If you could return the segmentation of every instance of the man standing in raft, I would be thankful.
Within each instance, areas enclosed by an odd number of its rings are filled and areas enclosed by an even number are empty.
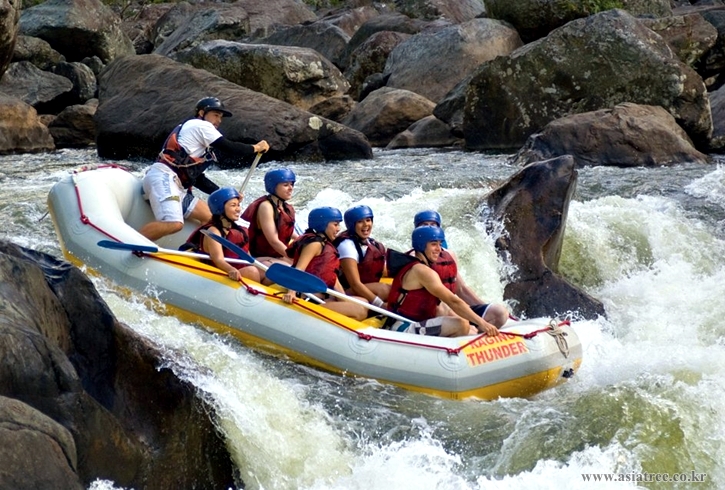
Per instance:
[[[291,260],[287,257],[287,248],[291,241],[297,238],[295,230],[295,208],[286,202],[292,197],[296,178],[295,173],[285,167],[268,171],[264,178],[265,189],[268,194],[255,200],[246,208],[241,217],[249,223],[250,247],[250,254],[263,262],[275,259],[290,264]]]
[[[469,335],[470,323],[476,326],[477,330],[490,336],[496,336],[500,333],[497,328],[475,313],[466,303],[447,288],[436,271],[430,267],[439,259],[445,237],[442,228],[430,226],[422,226],[413,230],[412,243],[415,256],[395,274],[388,299],[389,310],[417,322],[411,325],[400,321],[394,322],[390,329],[423,335],[451,337]],[[438,307],[442,300],[456,315],[450,316],[436,316]]]
[[[143,189],[148,198],[156,220],[146,224],[141,228],[140,233],[151,240],[156,240],[164,236],[179,232],[183,227],[185,218],[194,219],[203,224],[208,222],[212,216],[207,203],[192,195],[192,190],[194,186],[204,193],[210,194],[220,188],[203,174],[209,167],[218,162],[214,149],[241,156],[268,151],[269,144],[263,140],[253,145],[227,140],[218,130],[223,118],[233,116],[216,97],[205,97],[196,104],[194,117],[177,126],[167,138],[157,160],[147,171],[143,179]]]

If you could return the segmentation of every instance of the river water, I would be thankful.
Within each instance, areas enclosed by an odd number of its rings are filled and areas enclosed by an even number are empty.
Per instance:
[[[490,402],[443,400],[362,379],[333,375],[250,351],[236,341],[146,310],[141,298],[118,297],[110,285],[97,278],[94,283],[119,319],[164,348],[166,365],[193,384],[214,407],[214,421],[225,435],[241,476],[249,489],[432,489],[725,488],[725,423],[721,413],[725,403],[725,216],[725,167],[717,160],[711,165],[645,169],[588,168],[580,170],[577,192],[571,204],[561,260],[561,274],[605,303],[608,318],[574,323],[584,345],[584,362],[575,379],[532,399],[504,399]],[[286,163],[298,176],[293,202],[303,223],[310,208],[331,204],[343,210],[355,203],[368,204],[376,211],[374,237],[393,248],[406,249],[415,211],[431,207],[442,213],[449,246],[458,254],[464,277],[485,299],[501,302],[505,276],[513,271],[498,258],[479,218],[485,194],[516,171],[502,155],[430,150],[377,151],[373,161],[326,163]],[[93,150],[66,150],[51,154],[0,156],[0,238],[58,256],[62,255],[47,211],[46,198],[49,188],[70,169],[100,162]],[[239,186],[247,172],[243,170],[211,170],[210,177],[218,183]],[[262,163],[247,188],[246,203],[263,193],[262,174],[279,163]],[[593,483],[594,474],[615,474],[631,483]],[[645,483],[645,478],[694,478],[702,483]],[[96,481],[93,490],[118,488],[110,481]],[[148,162],[117,162],[131,166],[139,175]]]

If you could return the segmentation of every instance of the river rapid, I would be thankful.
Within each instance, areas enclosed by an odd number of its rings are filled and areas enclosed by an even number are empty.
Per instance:
[[[118,318],[163,348],[166,365],[194,385],[216,410],[211,416],[224,434],[242,480],[249,489],[432,489],[725,488],[725,391],[725,211],[725,168],[717,158],[714,164],[645,169],[581,168],[577,191],[569,211],[560,266],[563,275],[605,304],[607,319],[574,322],[585,348],[582,369],[568,383],[530,399],[449,401],[409,392],[369,380],[334,375],[250,351],[237,341],[150,311],[140,298],[120,298],[102,278],[93,281]],[[374,160],[327,163],[287,162],[298,176],[293,201],[303,224],[311,208],[330,204],[343,210],[356,203],[370,204],[376,214],[373,236],[391,248],[407,250],[414,212],[433,207],[442,214],[449,247],[458,254],[465,280],[487,300],[502,301],[504,283],[500,278],[515,271],[498,259],[480,218],[485,194],[518,170],[506,163],[506,155],[428,150],[376,151]],[[52,154],[0,156],[0,236],[19,245],[62,256],[45,201],[51,186],[71,169],[102,162],[92,150],[64,150]],[[246,189],[245,204],[263,193],[263,172],[283,164],[273,162],[261,164]],[[212,170],[208,175],[220,185],[240,185],[248,170]],[[629,483],[594,482],[595,475],[613,474]],[[647,483],[661,473],[660,479],[705,479],[701,482]],[[140,175],[148,162],[122,162]],[[96,481],[93,490],[117,489],[114,482]]]

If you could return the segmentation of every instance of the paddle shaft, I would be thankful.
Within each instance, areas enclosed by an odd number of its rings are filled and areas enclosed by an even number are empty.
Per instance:
[[[243,194],[244,191],[250,179],[252,174],[257,166],[262,156],[262,152],[258,152],[256,156],[243,182],[238,190],[239,194]]]
[[[411,320],[379,307],[369,303],[328,288],[326,293],[332,296],[338,297],[338,298],[356,303],[368,309],[382,314],[403,322],[412,323],[416,323]]]
[[[287,267],[280,264],[273,264],[269,269],[267,273],[267,277],[278,284],[293,291],[298,291],[308,293],[325,293],[332,296],[361,305],[366,308],[371,310],[404,322],[413,323],[411,320],[366,302],[331,289],[318,277],[301,270],[291,267]]]
[[[240,257],[248,261],[253,263],[253,265],[266,272],[270,268],[263,264],[249,254],[240,247],[221,236],[211,233],[207,230],[202,230],[203,234],[227,248]],[[318,303],[324,304],[324,300],[312,294],[306,294],[307,297]]]
[[[195,253],[157,247],[153,246],[133,244],[128,244],[120,242],[115,242],[107,240],[101,240],[96,244],[104,248],[119,250],[125,250],[134,252],[153,253],[161,253],[171,255],[175,255],[193,258],[211,260],[209,256],[205,254]],[[231,263],[248,265],[251,262],[241,259],[236,259],[228,258],[227,262]]]

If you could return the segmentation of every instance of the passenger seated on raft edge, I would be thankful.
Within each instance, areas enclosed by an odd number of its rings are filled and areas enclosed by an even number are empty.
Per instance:
[[[422,226],[413,230],[411,238],[414,252],[414,256],[395,273],[388,300],[389,310],[415,321],[413,324],[396,320],[388,329],[423,335],[451,337],[470,335],[470,324],[476,325],[477,330],[490,336],[496,336],[500,333],[497,328],[478,315],[459,297],[451,292],[444,284],[436,271],[429,266],[438,260],[442,249],[441,243],[445,240],[444,232],[440,227]],[[438,316],[437,307],[442,300],[455,314],[444,316]]]
[[[240,216],[249,223],[250,254],[266,265],[277,262],[289,265],[292,261],[287,257],[286,252],[288,245],[298,236],[295,230],[295,208],[286,202],[292,197],[296,177],[294,172],[287,168],[281,168],[268,171],[263,178],[267,195],[260,197],[251,203]]]
[[[502,327],[509,319],[509,310],[504,304],[489,304],[485,302],[465,283],[457,265],[457,258],[453,251],[447,251],[447,245],[444,240],[442,244],[443,249],[439,258],[431,267],[438,272],[445,286],[460,297],[471,309],[485,320],[498,328]],[[417,213],[414,217],[414,227],[427,226],[442,227],[441,215],[437,212],[432,210],[425,210]],[[451,313],[445,304],[441,304],[438,314],[447,315]]]
[[[293,258],[293,267],[316,276],[323,280],[328,288],[344,294],[344,291],[338,279],[338,274],[340,265],[338,253],[332,242],[338,233],[342,216],[338,209],[330,207],[320,207],[310,211],[308,219],[309,228],[291,244],[287,250],[288,256]],[[367,309],[360,305],[333,297],[325,298],[327,308],[362,322],[367,316]],[[291,304],[296,296],[296,291],[290,290],[283,295],[283,300]]]
[[[339,279],[347,294],[353,294],[362,297],[375,306],[382,307],[387,299],[391,285],[379,282],[386,272],[385,256],[386,252],[385,246],[371,238],[374,217],[372,209],[365,205],[358,205],[347,210],[344,214],[344,221],[347,229],[335,238],[334,243],[339,253],[342,272]]]
[[[207,230],[211,233],[221,236],[248,252],[249,240],[247,229],[237,224],[241,213],[241,202],[243,198],[234,188],[224,187],[213,192],[208,199],[208,203],[212,216],[211,220],[194,231],[190,236],[185,244],[179,248],[183,250],[192,250],[208,254],[214,265],[227,273],[230,279],[238,281],[243,277],[261,283],[265,276],[259,269],[251,265],[233,264],[228,263],[224,258],[240,258],[228,249],[209,237],[203,234],[201,230]]]

